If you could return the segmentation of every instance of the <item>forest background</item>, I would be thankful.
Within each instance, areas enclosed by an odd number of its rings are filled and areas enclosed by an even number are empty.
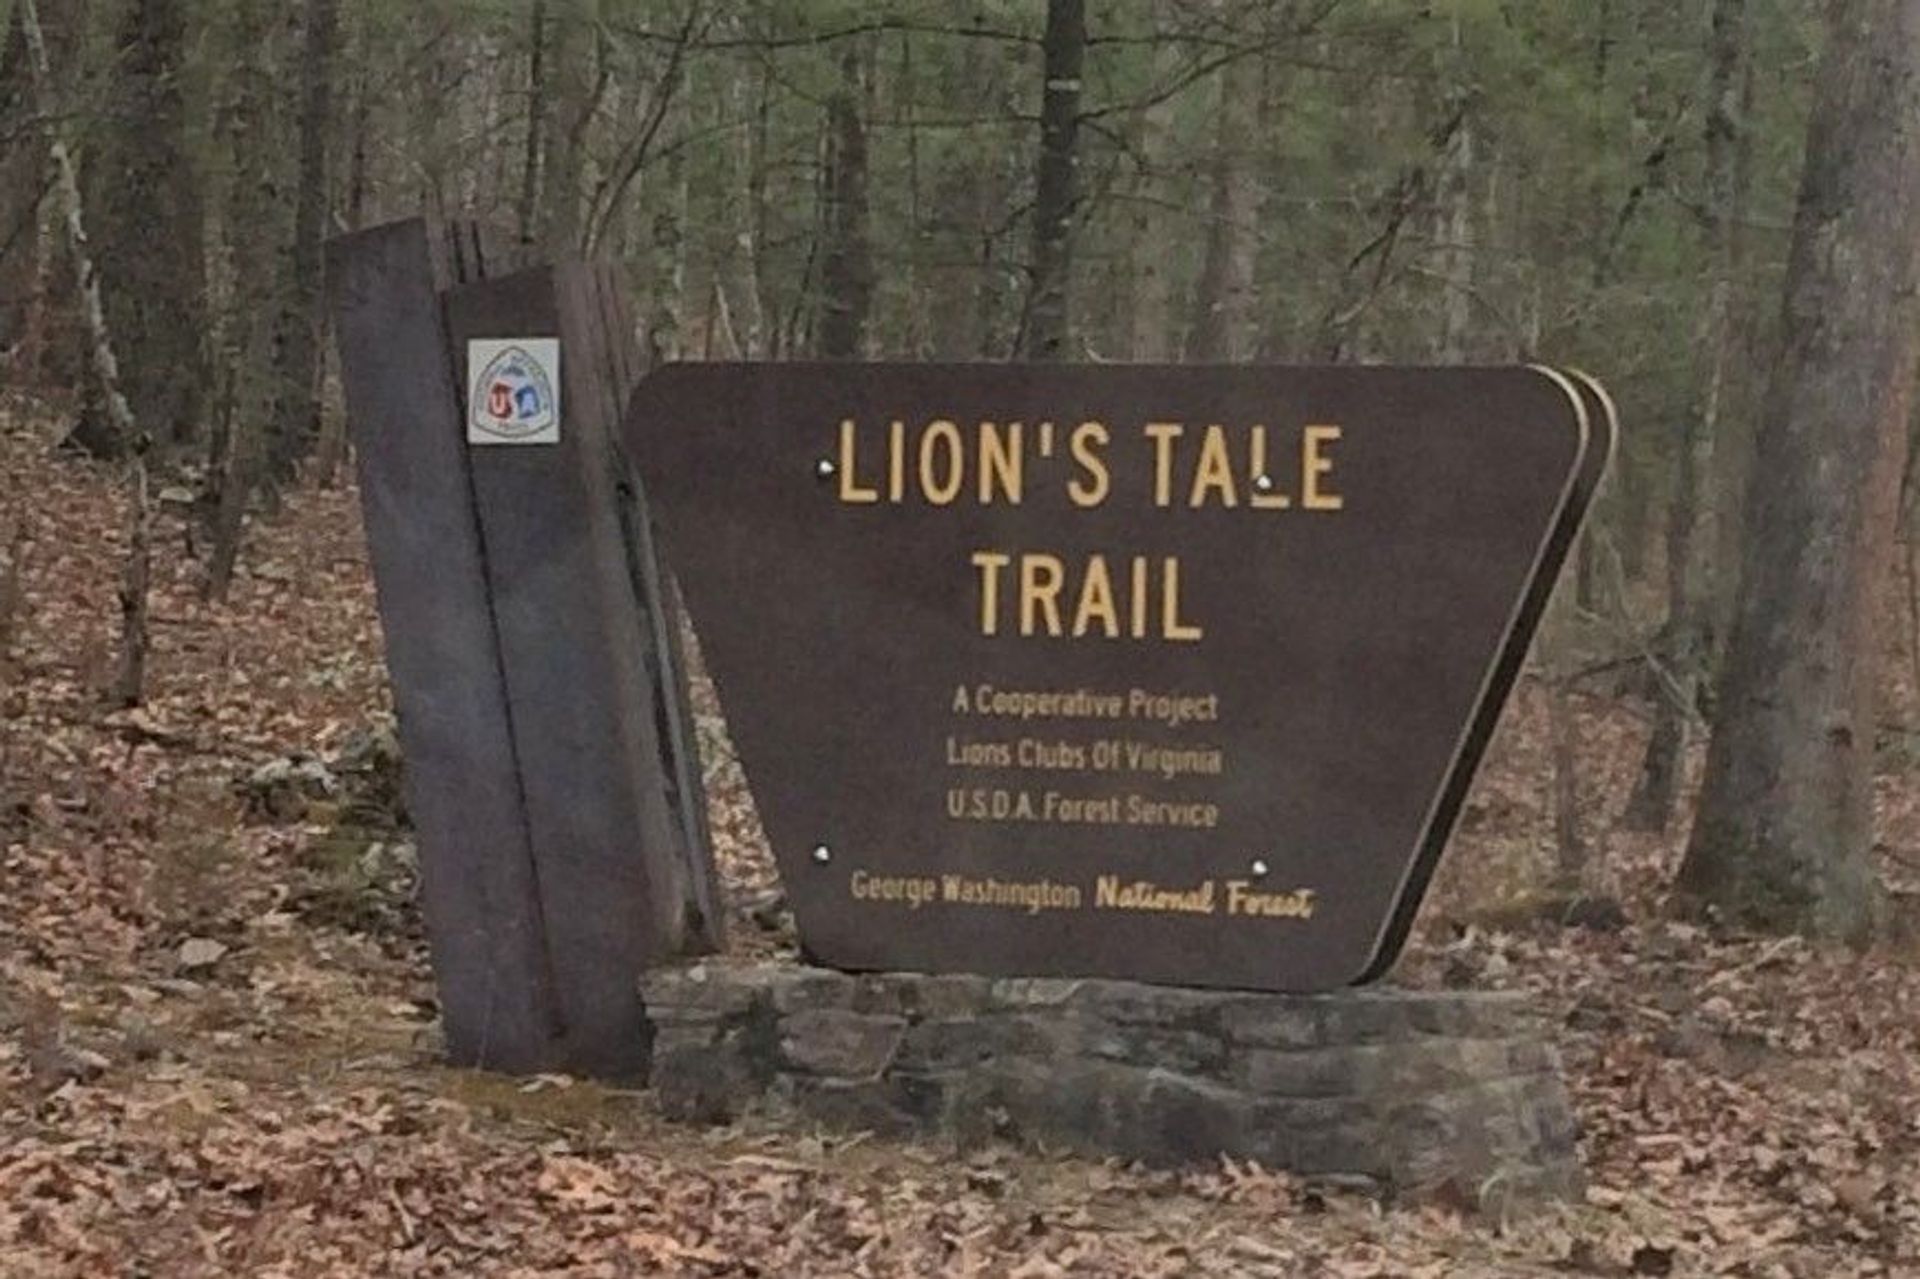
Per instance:
[[[1853,1086],[1896,1104],[1915,1084],[1892,1064],[1911,1048],[1915,750],[1920,619],[1908,421],[1917,164],[1896,142],[1913,116],[1920,6],[1907,0],[1595,0],[1573,5],[1490,0],[978,0],[731,0],[0,0],[0,396],[9,435],[0,495],[0,822],[20,989],[18,1070],[56,1085],[99,1074],[32,1047],[86,1042],[87,990],[161,973],[221,985],[180,951],[192,940],[266,957],[231,880],[373,945],[388,995],[423,980],[404,892],[347,908],[319,817],[207,848],[205,830],[261,814],[214,797],[266,755],[326,750],[385,706],[324,312],[321,243],[332,234],[424,212],[451,273],[468,276],[577,255],[609,258],[627,277],[650,358],[1555,363],[1600,374],[1627,425],[1619,461],[1543,637],[1406,979],[1514,981],[1512,961],[1566,964],[1551,989],[1594,1042],[1572,1054],[1602,1187],[1647,1177],[1649,1133],[1712,1127],[1748,1046],[1851,1063]],[[1724,1127],[1707,1139],[1747,1243],[1779,1192],[1814,1215],[1797,1244],[1826,1259],[1895,1256],[1916,1229],[1914,1108],[1861,1118],[1841,1096],[1775,1127],[1829,1162],[1757,1167]],[[1633,1216],[1624,1259],[1703,1256],[1700,1191],[1675,1173],[1664,1215]],[[749,935],[772,879],[720,768],[723,846]],[[1738,1006],[1708,1014],[1643,994],[1706,981]],[[1855,954],[1756,940],[1780,932],[1875,947]],[[225,914],[166,885],[182,876],[232,898]],[[1853,981],[1855,1007],[1820,1005],[1821,982]],[[1687,1081],[1662,1088],[1635,1053],[1668,1063]],[[389,874],[353,863],[355,893]],[[120,1041],[79,1050],[121,1063]]]

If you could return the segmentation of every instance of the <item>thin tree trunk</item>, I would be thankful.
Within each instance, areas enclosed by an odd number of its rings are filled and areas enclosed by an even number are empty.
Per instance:
[[[281,316],[286,308],[281,295],[286,282],[275,268],[283,247],[275,235],[281,204],[276,145],[279,122],[273,109],[273,66],[263,57],[235,68],[231,100],[226,105],[226,145],[234,171],[223,219],[234,286],[229,304],[225,424],[215,432],[218,451],[210,453],[208,464],[214,520],[212,553],[203,592],[208,599],[224,600],[239,552],[245,514],[257,488],[268,482],[269,441],[276,400],[275,325],[260,318]],[[236,42],[243,48],[266,46],[271,41],[270,8],[263,0],[242,0],[237,11]]]
[[[1253,283],[1254,256],[1257,245],[1251,224],[1253,197],[1248,145],[1252,135],[1257,95],[1254,60],[1242,59],[1220,72],[1215,134],[1210,162],[1210,197],[1202,269],[1195,287],[1185,358],[1199,363],[1237,360],[1244,352]],[[1164,255],[1164,244],[1155,248]]]
[[[287,480],[318,438],[320,407],[316,392],[319,382],[323,239],[328,201],[328,147],[333,97],[333,56],[338,20],[338,0],[306,0],[297,186],[290,276],[279,321],[281,331],[275,346],[276,376],[273,470],[275,480]]]
[[[147,465],[142,451],[136,446],[130,484],[129,545],[118,596],[122,621],[119,665],[110,696],[112,703],[125,708],[139,705],[144,699],[150,635],[148,618],[151,574],[152,510]]]
[[[770,246],[768,189],[770,168],[774,161],[769,142],[774,74],[771,54],[764,54],[757,80],[751,128],[748,132],[747,208],[744,212],[750,228],[748,250],[757,310],[763,330],[760,341],[765,358],[780,359],[783,353],[783,333],[780,321],[781,307]]]
[[[1556,852],[1555,872],[1558,890],[1576,898],[1584,894],[1589,871],[1590,853],[1581,825],[1577,759],[1578,727],[1564,670],[1557,669],[1549,675],[1547,693],[1553,779],[1553,805]]]
[[[374,103],[374,79],[365,66],[367,44],[370,38],[364,28],[359,32],[355,43],[360,53],[354,60],[359,66],[355,79],[354,102],[349,133],[350,139],[349,155],[344,197],[344,217],[347,231],[360,230],[366,223],[368,194],[371,177],[368,151]]]
[[[83,202],[75,164],[56,122],[61,118],[55,103],[44,35],[35,0],[15,0],[27,50],[39,114],[47,124],[49,153],[55,167],[56,185],[89,341],[89,358],[107,418],[105,434],[75,440],[91,451],[108,456],[137,445],[140,433],[122,388],[119,366],[85,229]]]
[[[238,420],[228,433],[228,452],[216,507],[207,577],[203,585],[203,597],[209,601],[224,602],[229,593],[243,539],[246,512],[260,478],[261,433]]]
[[[906,181],[907,186],[906,219],[907,243],[918,244],[923,233],[921,147],[914,103],[915,71],[913,38],[911,32],[902,32],[899,78],[901,109],[905,116]],[[901,295],[904,308],[903,354],[909,359],[927,359],[931,353],[930,292],[925,286],[917,255],[910,255],[904,265]]]
[[[1702,319],[1697,347],[1706,370],[1705,384],[1685,421],[1669,518],[1667,654],[1673,685],[1655,704],[1655,718],[1637,786],[1624,817],[1628,824],[1642,830],[1663,831],[1671,819],[1701,686],[1708,677],[1712,647],[1706,633],[1711,617],[1715,512],[1705,490],[1714,465],[1714,451],[1722,401],[1735,352],[1730,300],[1734,270],[1735,162],[1740,65],[1744,56],[1747,0],[1716,0],[1712,17],[1710,102],[1706,126],[1708,218],[1703,249],[1710,268],[1708,309]]]
[[[1920,0],[1839,0],[1829,8],[1829,35],[1818,78],[1785,286],[1783,346],[1760,421],[1735,623],[1721,686],[1702,799],[1678,885],[1684,899],[1737,925],[1860,940],[1876,931],[1884,898],[1871,855],[1877,589],[1885,580],[1917,354],[1914,295],[1920,283],[1920,127]]]
[[[1476,149],[1471,118],[1463,121],[1445,163],[1439,196],[1442,209],[1439,230],[1444,291],[1441,326],[1435,353],[1441,363],[1463,364],[1469,357],[1475,267],[1472,188],[1471,181]]]
[[[817,350],[823,358],[852,359],[861,355],[872,305],[875,280],[869,229],[867,140],[860,110],[860,70],[857,54],[850,48],[841,57],[841,81],[829,107],[826,230],[822,275],[822,311]]]
[[[1473,112],[1466,80],[1461,23],[1456,13],[1451,24],[1450,78],[1454,81],[1448,110],[1458,113],[1460,124],[1450,137],[1440,165],[1435,234],[1444,289],[1441,322],[1434,354],[1441,363],[1456,364],[1466,361],[1471,327],[1475,264],[1473,214],[1473,174],[1475,159],[1475,138]]]
[[[1716,570],[1707,627],[1710,654],[1716,667],[1723,655],[1733,616],[1746,490],[1753,459],[1753,420],[1759,408],[1761,381],[1751,376],[1765,320],[1753,283],[1757,273],[1749,269],[1753,237],[1745,210],[1752,206],[1756,172],[1755,129],[1739,128],[1735,141],[1733,217],[1729,250],[1732,260],[1725,356],[1730,372],[1723,376],[1722,408],[1714,451],[1714,472],[1708,484],[1719,517],[1713,522],[1716,538],[1711,553]],[[1755,103],[1755,58],[1745,58],[1737,120],[1752,120]]]
[[[1131,231],[1135,306],[1130,322],[1132,329],[1131,356],[1138,361],[1159,362],[1175,358],[1179,348],[1173,312],[1175,255],[1168,252],[1171,231],[1167,206],[1171,198],[1166,179],[1175,162],[1174,105],[1170,99],[1151,102],[1139,110],[1136,131],[1143,172],[1137,185]],[[1152,62],[1152,84],[1159,85],[1171,81],[1179,70],[1179,46],[1166,36],[1165,0],[1155,0],[1155,32],[1163,38],[1156,42]]]
[[[1043,96],[1027,300],[1017,353],[1028,360],[1056,360],[1066,357],[1071,329],[1072,222],[1077,205],[1077,141],[1086,37],[1085,0],[1048,0],[1043,47]]]
[[[58,255],[56,250],[57,234],[44,222],[35,231],[34,271],[19,335],[12,348],[13,364],[17,375],[31,384],[39,383],[46,357],[49,303],[53,292]]]
[[[203,436],[205,406],[211,375],[206,349],[204,218],[200,177],[190,159],[188,110],[181,84],[188,63],[191,19],[185,0],[136,0],[127,9],[118,34],[122,52],[108,97],[109,115],[87,157],[88,205],[107,320],[118,340],[124,393],[157,443],[182,447]]]
[[[0,137],[12,137],[12,143],[0,151],[0,356],[10,356],[15,380],[35,381],[38,371],[38,348],[34,341],[38,316],[37,292],[43,272],[43,206],[50,186],[45,131],[35,127],[35,85],[17,12],[6,9],[0,23]]]
[[[530,255],[541,238],[535,221],[539,211],[539,188],[542,153],[546,127],[548,89],[545,60],[547,23],[546,0],[531,0],[528,24],[528,80],[527,117],[520,190],[516,213],[517,232],[523,254]]]
[[[587,139],[606,84],[605,63],[598,53],[597,6],[594,0],[572,0],[559,6],[546,56],[552,60],[553,124],[560,130],[556,139],[543,145],[541,187],[541,246],[548,254],[570,256],[581,251],[585,242],[585,192]]]
[[[16,647],[24,630],[25,604],[25,571],[29,542],[29,528],[23,502],[16,498],[11,485],[8,494],[9,505],[14,512],[5,542],[6,559],[0,571],[0,695],[4,695],[14,679]],[[8,718],[3,712],[0,719]]]

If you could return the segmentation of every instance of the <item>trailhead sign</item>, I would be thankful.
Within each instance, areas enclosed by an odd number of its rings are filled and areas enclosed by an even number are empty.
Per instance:
[[[1612,409],[1592,383],[1544,369],[709,364],[666,367],[642,381],[622,428],[726,712],[811,959],[844,968],[1116,977],[1201,987],[1326,990],[1379,974],[1396,954],[1613,444]]]

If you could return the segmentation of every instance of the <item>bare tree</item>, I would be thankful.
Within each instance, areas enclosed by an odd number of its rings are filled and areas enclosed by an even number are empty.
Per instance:
[[[81,187],[71,151],[61,134],[44,34],[35,0],[17,0],[20,25],[27,53],[38,114],[46,124],[48,149],[53,165],[63,224],[77,279],[82,315],[87,330],[89,358],[107,419],[103,430],[95,426],[81,442],[96,452],[110,454],[135,443],[139,434],[132,411],[123,393],[118,360],[103,305],[99,281],[87,235]]]
[[[1210,197],[1201,271],[1194,292],[1192,316],[1188,331],[1186,359],[1211,363],[1239,358],[1245,351],[1257,242],[1251,218],[1255,196],[1248,145],[1253,135],[1259,95],[1259,64],[1251,59],[1238,59],[1219,72],[1216,129],[1210,161]]]
[[[1678,884],[1685,897],[1742,925],[1857,939],[1875,930],[1883,896],[1871,857],[1875,622],[1872,595],[1891,548],[1905,427],[1919,349],[1913,304],[1920,274],[1920,77],[1920,0],[1839,0],[1829,9],[1829,43],[1820,68],[1785,287],[1783,356],[1777,364],[1760,423],[1735,618],[1700,808]]]
[[[275,338],[275,383],[272,463],[276,479],[285,480],[318,438],[322,263],[321,248],[328,203],[328,142],[332,124],[334,50],[338,21],[338,0],[304,0],[298,174],[294,197],[294,223],[290,273]]]
[[[1665,830],[1671,817],[1690,728],[1697,716],[1697,693],[1708,671],[1712,649],[1707,632],[1712,613],[1714,511],[1705,488],[1713,471],[1716,440],[1738,335],[1730,306],[1736,263],[1735,171],[1747,0],[1715,0],[1711,19],[1709,107],[1706,120],[1707,200],[1702,249],[1708,268],[1707,305],[1700,322],[1697,346],[1705,376],[1683,425],[1667,537],[1668,615],[1667,625],[1669,677],[1663,684],[1639,780],[1625,816],[1629,824],[1648,830]]]
[[[39,369],[39,336],[44,327],[43,277],[46,265],[43,249],[43,209],[51,180],[44,130],[38,127],[33,76],[18,12],[0,6],[0,138],[12,138],[12,143],[0,148],[0,357],[10,357],[16,378],[30,381]]]
[[[840,83],[829,104],[827,181],[826,244],[822,269],[822,313],[818,343],[819,354],[828,358],[854,358],[861,354],[872,304],[875,280],[869,226],[868,193],[868,148],[861,112],[861,80],[858,53],[851,46],[842,53]]]
[[[1087,38],[1084,0],[1049,0],[1043,46],[1043,98],[1027,300],[1018,352],[1024,359],[1053,360],[1065,355],[1070,329],[1070,293],[1072,254],[1072,225],[1077,199],[1076,167],[1083,65]]]
[[[118,37],[122,54],[108,94],[108,114],[87,156],[88,204],[107,317],[118,342],[125,393],[158,445],[186,445],[201,438],[211,379],[205,344],[207,329],[202,178],[189,153],[187,109],[183,89],[189,45],[189,6],[181,0],[136,0],[126,8]]]

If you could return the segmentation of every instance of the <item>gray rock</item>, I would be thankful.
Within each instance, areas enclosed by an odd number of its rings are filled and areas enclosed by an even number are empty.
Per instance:
[[[1055,1007],[1067,1004],[1087,983],[1078,979],[1040,978],[998,979],[992,983],[991,994],[993,1004],[1000,1008],[1012,1010]]]
[[[851,1005],[857,1012],[899,1015],[914,1019],[931,1019],[973,1016],[987,1010],[992,996],[992,982],[988,979],[970,975],[931,975],[892,973],[857,977]]]
[[[213,939],[201,937],[191,937],[182,942],[176,951],[175,960],[176,969],[183,973],[199,971],[212,968],[229,952],[229,948],[223,943]]]
[[[763,978],[774,1009],[781,1014],[821,1009],[851,1009],[855,990],[855,979],[844,973],[818,969],[789,968],[775,970]]]
[[[1322,1098],[1354,1095],[1374,1072],[1373,1062],[1362,1057],[1359,1050],[1340,1048],[1255,1049],[1240,1049],[1234,1056],[1230,1075],[1235,1084],[1256,1094],[1294,1098]]]
[[[1242,997],[1222,1008],[1218,1016],[1222,1031],[1229,1042],[1242,1045],[1297,1048],[1311,1047],[1328,1042],[1322,1031],[1319,1006],[1310,1001]]]
[[[340,791],[336,777],[320,760],[306,756],[289,756],[262,764],[241,781],[238,787],[251,815],[268,821],[291,822],[303,819],[313,803],[333,798]]]
[[[1434,1194],[1469,1207],[1493,1194],[1499,1208],[1578,1192],[1577,1126],[1543,1025],[1523,998],[1465,993],[1374,991],[1308,997],[1164,989],[1117,982],[829,972],[780,964],[707,964],[647,976],[642,989],[655,1030],[652,1082],[663,1114],[723,1123],[760,1104],[839,1128],[949,1139],[966,1148],[991,1139],[1166,1165],[1210,1163],[1225,1154],[1314,1177],[1352,1179],[1388,1194]]]
[[[748,1063],[735,1053],[713,1045],[680,1044],[662,1049],[656,1045],[650,1080],[659,1109],[666,1117],[684,1122],[713,1125],[733,1122],[759,1093],[761,1087]]]
[[[812,1008],[781,1018],[779,1052],[786,1065],[807,1073],[854,1079],[876,1078],[891,1063],[901,1042],[906,1023],[899,1017],[856,1013],[836,1008]]]
[[[756,985],[716,966],[696,965],[677,970],[655,970],[644,975],[640,984],[643,1003],[655,1019],[678,1017],[691,1012],[729,1014],[743,1014],[764,994]]]

